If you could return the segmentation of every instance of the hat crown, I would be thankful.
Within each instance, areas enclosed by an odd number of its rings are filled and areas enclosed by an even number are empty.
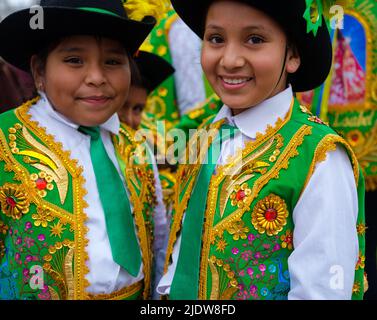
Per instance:
[[[45,7],[56,7],[73,8],[71,9],[78,8],[76,9],[83,8],[90,8],[102,10],[112,13],[121,17],[127,17],[126,13],[121,0],[104,0],[100,1],[96,0],[40,0],[40,6]]]

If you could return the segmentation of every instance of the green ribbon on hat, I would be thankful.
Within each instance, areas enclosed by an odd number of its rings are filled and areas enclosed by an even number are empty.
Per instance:
[[[304,18],[307,22],[307,33],[313,32],[314,36],[316,36],[319,29],[322,25],[323,5],[321,0],[305,0],[306,2],[306,9],[303,16]]]
[[[104,14],[111,15],[116,17],[120,17],[118,15],[110,11],[102,9],[90,7],[80,7],[77,9],[88,11]]]

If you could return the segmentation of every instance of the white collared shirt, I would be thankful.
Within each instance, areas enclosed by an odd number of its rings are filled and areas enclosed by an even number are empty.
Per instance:
[[[317,164],[314,172],[306,187],[303,191],[292,213],[294,225],[293,239],[294,249],[288,260],[288,265],[290,276],[290,291],[287,299],[325,299],[351,299],[355,268],[358,258],[358,240],[356,226],[358,211],[358,200],[355,180],[351,163],[347,154],[343,148],[338,148],[334,151],[328,152],[326,160]],[[249,141],[255,139],[257,132],[265,133],[268,125],[274,125],[279,118],[284,119],[290,107],[293,97],[291,86],[284,91],[254,107],[248,109],[233,117],[231,110],[225,104],[215,118],[214,122],[225,118],[229,124],[240,129],[233,139],[226,140],[222,145],[218,164],[225,164],[228,157],[234,153],[238,147],[243,147]],[[181,236],[179,236],[174,247],[172,257],[172,263],[158,285],[157,291],[162,294],[169,294],[176,266],[180,248]]]
[[[86,291],[95,294],[108,294],[134,283],[144,278],[142,266],[137,277],[133,277],[113,261],[106,225],[105,218],[99,195],[90,155],[90,137],[77,131],[79,126],[54,110],[45,95],[41,92],[41,98],[36,105],[31,107],[30,112],[33,121],[38,121],[40,125],[46,128],[47,133],[53,135],[56,142],[61,142],[64,150],[70,150],[72,159],[77,159],[79,164],[83,169],[83,175],[87,192],[84,199],[89,206],[84,210],[88,218],[86,225],[88,229],[87,238],[89,242],[86,248],[89,257],[87,264],[89,271],[86,277],[90,284]],[[156,190],[157,204],[154,212],[155,230],[155,236],[154,249],[156,257],[161,257],[161,252],[164,248],[167,227],[165,207],[162,200],[162,191],[156,165],[153,164],[156,182],[155,186]],[[125,180],[120,168],[116,156],[110,133],[118,135],[120,124],[119,117],[115,114],[100,127],[101,137],[108,154],[118,171],[125,184]],[[159,258],[157,269],[162,269],[163,259]]]

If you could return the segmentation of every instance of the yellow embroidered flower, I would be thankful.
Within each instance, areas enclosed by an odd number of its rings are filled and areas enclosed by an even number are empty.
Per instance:
[[[163,56],[167,53],[167,49],[166,46],[161,45],[161,46],[158,47],[157,52],[159,56]]]
[[[245,207],[244,206],[245,204],[249,195],[251,194],[251,191],[246,183],[243,183],[245,184],[235,186],[233,192],[230,197],[232,206],[236,206],[239,208]]]
[[[355,147],[361,145],[365,142],[365,138],[361,131],[360,131],[356,129],[355,130],[351,130],[351,131],[347,133],[346,138],[349,144],[353,147]]]
[[[22,215],[29,212],[30,201],[28,200],[26,195],[20,186],[11,184],[6,184],[2,187],[0,187],[0,203],[1,211],[6,215],[12,218],[17,220],[21,219]]]
[[[219,251],[224,252],[225,249],[228,244],[227,243],[222,237],[221,239],[219,239],[217,243],[216,250]]]
[[[361,223],[357,225],[357,231],[358,235],[364,235],[367,228],[365,224],[363,223]]]
[[[252,215],[252,222],[255,228],[259,233],[264,234],[265,232],[270,236],[278,234],[283,228],[286,224],[288,215],[289,215],[285,201],[277,195],[271,194],[258,202],[255,206]]]
[[[356,266],[356,270],[358,270],[360,268],[364,269],[365,267],[365,256],[362,255],[362,252],[359,252],[359,256]]]
[[[287,230],[284,236],[283,234],[280,238],[282,242],[281,247],[284,248],[289,248],[287,249],[292,250],[293,248],[293,233],[289,230]]]
[[[34,220],[34,225],[38,227],[38,226],[47,227],[48,223],[54,220],[54,218],[49,210],[37,208],[37,213],[32,215],[32,217],[35,221]]]
[[[60,239],[61,235],[66,228],[64,228],[62,224],[61,224],[59,220],[57,223],[52,226],[50,226],[50,235],[52,236],[59,237]]]
[[[168,92],[167,88],[163,87],[160,87],[158,90],[158,94],[163,97],[165,97],[168,93]]]
[[[229,234],[233,235],[233,239],[237,241],[238,240],[241,238],[242,239],[246,239],[247,236],[246,233],[249,232],[249,228],[244,226],[244,222],[242,221],[236,221],[238,222],[234,222],[227,230],[229,233]]]
[[[8,231],[9,227],[2,221],[0,221],[0,234],[6,235]]]
[[[359,294],[361,289],[361,286],[359,282],[355,282],[352,289],[352,293],[355,294]]]
[[[53,179],[52,177],[45,172],[42,171],[38,174],[34,173],[30,175],[30,178],[33,183],[34,186],[37,190],[38,195],[43,198],[47,195],[47,190],[51,191],[54,187],[52,183]]]

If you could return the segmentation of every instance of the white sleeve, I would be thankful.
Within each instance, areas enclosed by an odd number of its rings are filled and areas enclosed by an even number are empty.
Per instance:
[[[155,182],[156,198],[157,202],[156,206],[154,210],[154,240],[153,247],[154,253],[155,273],[154,278],[152,284],[152,299],[158,299],[159,295],[156,291],[156,287],[162,276],[165,259],[167,242],[169,233],[165,206],[163,200],[163,196],[161,184],[157,167],[152,154],[150,155],[153,160],[153,167]]]
[[[351,163],[345,150],[339,147],[334,151],[328,152],[326,160],[318,164],[310,180],[293,211],[294,230],[293,237],[294,250],[288,260],[288,264],[291,280],[291,288],[287,299],[328,300],[351,299],[355,268],[358,258],[358,240],[356,227],[358,211],[358,201],[356,184]]]
[[[179,17],[174,24],[172,24],[169,34],[169,46],[172,58],[172,64],[175,69],[174,77],[179,109],[181,114],[187,113],[189,109],[195,107],[200,102],[204,101],[206,98],[206,93],[203,78],[203,73],[200,62],[201,40]]]

